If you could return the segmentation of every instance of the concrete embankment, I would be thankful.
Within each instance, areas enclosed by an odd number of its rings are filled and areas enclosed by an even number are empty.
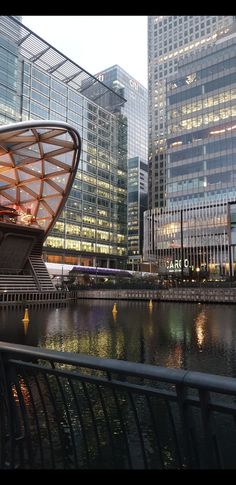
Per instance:
[[[188,302],[224,303],[236,303],[236,288],[206,288],[203,287],[199,288],[179,288],[155,290],[99,290],[77,291],[77,299],[107,299],[115,301],[118,300],[142,300],[165,301]]]

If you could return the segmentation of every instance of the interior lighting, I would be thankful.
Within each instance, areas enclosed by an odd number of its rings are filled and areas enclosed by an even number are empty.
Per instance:
[[[172,148],[174,146],[181,145],[184,143],[182,141],[178,141],[171,144]]]
[[[211,135],[215,135],[223,133],[225,133],[226,130],[224,129],[222,129],[220,130],[211,131],[210,134]]]

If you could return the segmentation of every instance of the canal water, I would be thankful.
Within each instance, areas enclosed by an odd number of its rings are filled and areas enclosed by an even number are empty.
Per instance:
[[[30,320],[28,326],[24,326],[22,320],[24,313],[24,309],[0,309],[0,340],[58,350],[87,354],[104,358],[112,358],[145,363],[174,368],[180,368],[236,377],[236,305],[214,305],[187,303],[154,302],[151,308],[149,302],[117,301],[117,315],[112,313],[114,302],[106,300],[82,300],[77,303],[69,306],[59,307],[51,306],[29,309],[29,316]]]

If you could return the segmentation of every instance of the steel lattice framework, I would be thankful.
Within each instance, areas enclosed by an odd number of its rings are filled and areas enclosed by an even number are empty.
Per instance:
[[[68,124],[55,121],[30,121],[0,127],[0,206],[11,208],[16,210],[19,217],[15,223],[24,224],[34,223],[44,229],[46,235],[54,223],[60,212],[70,191],[77,168],[81,149],[81,140],[77,131]]]
[[[73,61],[32,31],[13,16],[4,16],[2,22],[0,16],[0,26],[1,32],[15,43],[21,56],[53,76],[100,106],[111,111],[115,111],[125,103],[125,98],[118,94],[111,88],[107,86],[79,65]]]

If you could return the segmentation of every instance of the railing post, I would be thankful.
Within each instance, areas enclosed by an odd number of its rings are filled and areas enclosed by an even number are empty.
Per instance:
[[[214,423],[212,422],[213,418],[211,415],[210,406],[210,395],[208,391],[199,389],[199,399],[201,408],[201,412],[203,429],[205,440],[205,453],[207,464],[206,462],[206,467],[210,469],[222,469],[222,461],[216,435]]]
[[[196,468],[193,457],[193,449],[191,435],[191,425],[192,421],[189,416],[190,411],[187,406],[186,397],[186,386],[182,383],[180,384],[176,384],[176,389],[177,399],[182,427],[183,437],[184,443],[184,451],[186,459],[186,467],[190,469]]]
[[[17,413],[14,404],[11,385],[10,385],[8,376],[9,370],[5,363],[8,359],[7,355],[3,355],[0,351],[0,386],[1,402],[0,406],[1,420],[1,426],[3,423],[3,427],[1,430],[1,448],[4,448],[4,453],[1,449],[1,468],[6,469],[13,469],[18,467],[19,465],[16,461],[16,452],[17,442],[20,438],[19,433],[19,428],[17,420]],[[22,450],[19,449],[19,454],[21,460],[22,458]]]

